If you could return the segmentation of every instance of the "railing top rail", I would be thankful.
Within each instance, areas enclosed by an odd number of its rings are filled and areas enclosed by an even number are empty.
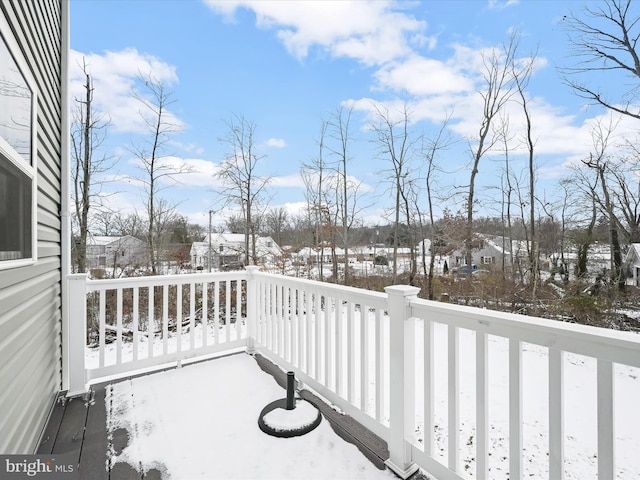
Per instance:
[[[87,291],[121,288],[129,288],[137,286],[155,286],[169,284],[173,284],[198,283],[206,281],[242,280],[247,278],[247,271],[239,270],[237,271],[223,272],[201,273],[170,275],[145,276],[139,277],[131,277],[111,279],[87,279]]]
[[[449,304],[421,299],[414,299],[410,301],[412,316],[489,334],[567,351],[595,358],[600,358],[640,368],[640,335],[629,332],[624,332],[597,327],[570,323],[505,312],[481,309],[473,307]]]

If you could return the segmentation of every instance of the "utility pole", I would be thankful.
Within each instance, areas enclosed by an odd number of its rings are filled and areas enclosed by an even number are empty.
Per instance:
[[[212,270],[211,266],[212,246],[212,237],[211,239],[212,231],[212,218],[213,210],[209,210],[209,218],[208,239],[208,270],[210,274]]]

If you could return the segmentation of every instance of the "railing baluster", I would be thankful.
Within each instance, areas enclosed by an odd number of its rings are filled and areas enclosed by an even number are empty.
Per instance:
[[[325,325],[324,339],[325,337],[324,352],[325,385],[329,389],[334,376],[333,363],[333,356],[331,353],[332,342],[331,327],[334,322],[332,321],[333,313],[333,298],[325,295],[325,320],[324,327]]]
[[[148,289],[147,321],[148,354],[148,358],[152,358],[154,354],[153,350],[155,341],[155,311],[154,286],[149,286]]]
[[[104,368],[105,364],[106,331],[106,292],[103,288],[99,292],[99,366]]]
[[[299,317],[297,289],[291,287],[290,294],[290,303],[291,313],[290,317],[291,325],[291,363],[295,366],[299,367],[298,350],[299,335],[298,322]]]
[[[550,346],[549,351],[549,476],[550,480],[562,480],[564,476],[564,376],[563,351]]]
[[[344,378],[343,371],[344,373],[344,328],[345,322],[343,319],[343,299],[339,296],[336,300],[336,328],[335,332],[336,338],[336,375],[335,373],[336,381],[336,392],[341,396],[345,395],[343,386]]]
[[[522,371],[522,344],[519,340],[510,339],[509,342],[509,469],[509,478],[516,480],[520,479],[522,475]]]
[[[182,332],[183,328],[182,313],[183,309],[182,306],[183,284],[177,282],[176,287],[176,346],[176,352],[182,352]]]
[[[225,338],[227,343],[231,342],[230,341],[231,317],[231,280],[227,280],[225,283]]]
[[[169,297],[168,293],[169,287],[166,283],[163,287],[163,306],[162,326],[163,340],[163,355],[167,355],[168,351],[168,335],[169,303]]]
[[[459,464],[459,393],[459,360],[458,356],[459,344],[459,332],[458,327],[449,324],[448,329],[448,467],[457,473]]]
[[[283,287],[283,303],[284,329],[284,357],[287,361],[291,362],[291,314],[289,295],[289,287]]]
[[[117,312],[116,317],[116,364],[122,364],[122,331],[123,327],[122,323],[123,303],[123,293],[122,288],[116,288],[116,308]]]
[[[614,423],[614,398],[615,394],[614,385],[614,364],[608,360],[598,359],[597,364],[597,405],[598,445],[598,480],[612,480],[616,477],[615,470],[615,446]]]
[[[243,322],[242,317],[242,282],[239,278],[235,283],[236,285],[236,340],[242,339],[242,326]]]
[[[220,299],[219,292],[220,290],[219,285],[219,281],[215,279],[213,286],[214,310],[214,342],[217,346],[220,342],[219,334],[220,326]]]
[[[306,373],[310,375],[312,374],[312,330],[311,325],[313,312],[312,297],[311,291],[305,288],[304,294],[305,316],[305,325],[306,347]]]
[[[423,411],[423,434],[424,450],[428,455],[432,455],[434,450],[433,436],[434,430],[434,351],[433,322],[423,318],[423,377],[423,394],[424,398]]]
[[[315,310],[314,322],[315,332],[314,350],[315,358],[314,365],[315,377],[319,382],[322,374],[321,370],[322,368],[321,354],[322,334],[322,319],[323,315],[321,301],[322,303],[322,296],[317,292],[314,294]]]
[[[488,453],[489,440],[488,429],[489,425],[488,412],[489,401],[488,396],[488,337],[486,333],[480,331],[476,331],[476,424],[476,453],[477,463],[476,476],[478,480],[484,480],[488,479]]]
[[[297,367],[302,370],[304,363],[304,336],[303,311],[304,305],[302,302],[302,290],[296,288],[296,304],[298,312],[296,318],[298,325],[298,360]]]
[[[269,285],[269,317],[268,322],[270,335],[269,336],[269,348],[273,351],[277,351],[276,339],[277,329],[275,310],[276,308],[275,295],[276,285]]]
[[[204,281],[202,284],[201,297],[202,303],[201,322],[201,326],[203,334],[203,345],[205,348],[208,344],[208,333],[209,331],[208,326],[209,322],[208,317],[208,282]]]
[[[190,348],[191,350],[195,349],[195,322],[196,310],[195,306],[196,290],[196,284],[193,282],[189,283],[190,292],[189,318],[190,316]]]
[[[139,338],[139,287],[135,286],[132,291],[133,301],[133,361],[138,360]]]
[[[369,366],[369,346],[368,337],[369,333],[368,316],[368,308],[365,304],[360,304],[360,354],[360,373],[361,377],[360,388],[360,392],[361,398],[360,407],[365,413],[368,409],[369,399],[369,376],[368,372]]]
[[[375,312],[375,368],[376,390],[376,408],[375,417],[379,422],[383,422],[386,390],[385,392],[384,358],[385,354],[384,341],[384,327],[381,310],[378,307]]]
[[[284,301],[283,297],[284,295],[284,289],[282,285],[278,285],[276,288],[276,309],[278,330],[277,343],[278,341],[277,353],[283,358],[285,358],[285,334]]]
[[[355,345],[354,320],[354,306],[352,302],[348,300],[347,307],[347,398],[350,403],[354,403],[355,389],[355,354],[354,349]]]

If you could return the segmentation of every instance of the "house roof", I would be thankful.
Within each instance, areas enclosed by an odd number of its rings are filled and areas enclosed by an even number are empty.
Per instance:
[[[240,252],[244,249],[245,234],[216,233],[211,233],[211,246],[212,250],[217,252],[220,246]],[[275,241],[269,236],[265,237],[256,237],[256,248],[259,255],[269,254],[276,255],[281,255],[282,251]],[[191,249],[191,255],[207,255],[209,248],[209,235],[206,235],[202,242],[193,242]]]
[[[625,257],[625,262],[635,264],[640,263],[640,243],[632,243]]]
[[[130,235],[118,236],[108,236],[90,235],[87,239],[88,245],[100,246],[101,245],[107,245],[120,242],[125,239],[133,239],[134,241],[143,242],[137,238]]]

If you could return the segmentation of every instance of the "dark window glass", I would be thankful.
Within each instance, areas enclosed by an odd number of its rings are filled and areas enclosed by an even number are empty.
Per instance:
[[[8,160],[4,155],[0,154],[0,261],[28,258],[32,257],[32,192],[31,179]]]

